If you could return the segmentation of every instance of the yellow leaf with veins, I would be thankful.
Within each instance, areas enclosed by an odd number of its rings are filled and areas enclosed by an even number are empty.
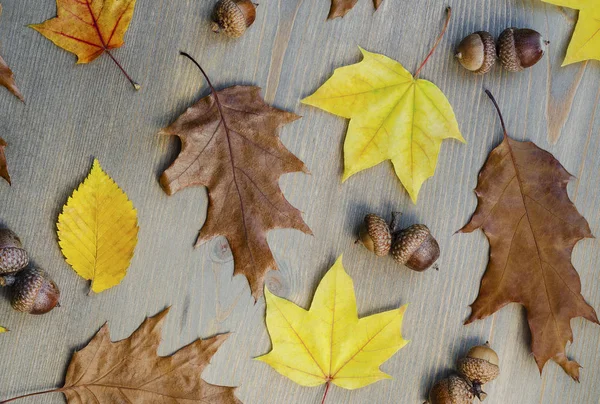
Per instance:
[[[277,297],[265,289],[267,308],[266,320],[273,347],[271,352],[257,359],[270,365],[278,372],[303,386],[315,386],[330,382],[346,389],[356,389],[390,377],[379,369],[380,365],[408,343],[401,335],[401,327],[406,305],[396,309],[362,318],[358,318],[352,278],[344,271],[341,256],[323,278],[315,293],[311,308],[307,311],[284,299]]]
[[[58,46],[76,55],[78,59],[76,63],[89,63],[104,53],[108,54],[131,83],[137,91],[141,86],[133,81],[113,56],[110,50],[121,47],[124,43],[124,37],[133,16],[136,0],[56,0],[57,12],[57,17],[48,20],[40,24],[33,24],[29,27],[34,29]]]
[[[57,225],[60,248],[67,261],[82,278],[92,281],[91,290],[98,293],[119,284],[124,277],[132,259],[137,241],[138,228],[137,221],[137,213],[128,197],[102,169],[99,162],[95,160],[90,174],[68,200],[61,213]]]
[[[88,63],[100,56],[106,50],[121,47],[124,43],[124,35],[132,18],[136,0],[57,0],[57,16],[40,24],[29,25],[60,47],[77,55],[79,63]]]
[[[336,69],[332,77],[312,95],[301,101],[342,117],[351,119],[344,146],[344,168],[343,181],[358,172],[376,165],[386,160],[391,160],[398,177],[415,203],[420,189],[425,180],[434,174],[442,141],[448,137],[464,142],[450,103],[438,87],[426,80],[414,78],[401,64],[383,55],[365,51],[361,48],[364,59],[359,63]]]
[[[563,66],[582,61],[593,59],[600,60],[600,2],[597,0],[541,0],[547,3],[579,10],[579,15],[577,23],[568,48],[567,53],[562,65]]]

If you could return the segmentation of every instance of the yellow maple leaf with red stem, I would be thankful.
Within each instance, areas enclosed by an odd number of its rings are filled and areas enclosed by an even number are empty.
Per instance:
[[[464,142],[452,106],[441,90],[432,82],[419,78],[419,74],[439,44],[449,24],[451,13],[448,6],[445,24],[432,49],[413,75],[398,62],[384,55],[368,52],[361,48],[363,60],[359,63],[336,69],[333,75],[313,94],[301,101],[350,120],[344,146],[344,173],[342,181],[361,171],[390,159],[397,176],[415,204],[419,193],[425,181],[434,175],[443,139],[449,138]]]
[[[140,90],[140,85],[133,80],[109,50],[121,47],[124,43],[124,35],[128,28],[133,15],[136,0],[56,0],[57,8],[57,16],[40,24],[34,24],[29,26],[60,47],[78,56],[78,64],[89,63],[105,52],[111,58],[136,90]]]
[[[401,329],[407,305],[361,318],[358,317],[353,281],[343,268],[341,255],[322,279],[315,293],[310,309],[306,310],[285,299],[275,296],[265,287],[266,313],[266,323],[272,343],[272,351],[255,359],[269,365],[282,375],[303,386],[311,387],[326,384],[322,402],[324,403],[331,384],[350,390],[361,388],[381,380],[390,379],[389,375],[381,371],[379,367],[409,342],[402,337]]]

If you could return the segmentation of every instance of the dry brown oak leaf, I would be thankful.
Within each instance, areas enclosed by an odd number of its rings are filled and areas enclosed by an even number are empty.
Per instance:
[[[12,71],[8,66],[2,57],[0,55],[0,84],[6,88],[14,95],[22,101],[24,102],[24,98],[17,87],[14,79],[14,75]],[[0,3],[0,16],[2,13],[2,6]]]
[[[540,372],[547,361],[551,359],[558,363],[573,379],[578,380],[580,364],[568,359],[565,352],[566,343],[574,340],[569,320],[576,317],[583,317],[597,324],[598,320],[595,310],[586,302],[581,294],[581,284],[579,276],[571,262],[571,254],[574,246],[580,239],[593,237],[586,219],[579,213],[567,194],[567,184],[572,177],[554,156],[538,147],[534,143],[517,141],[508,137],[503,121],[504,137],[503,142],[491,152],[479,175],[476,191],[478,206],[469,223],[459,231],[466,233],[479,229],[483,230],[490,244],[490,259],[481,283],[478,297],[471,305],[472,312],[465,324],[485,318],[510,303],[515,302],[525,307],[532,338],[532,350]]]
[[[68,368],[64,387],[14,398],[0,403],[11,402],[22,398],[56,392],[62,392],[66,397],[69,404],[173,404],[177,403],[228,404],[242,404],[234,395],[235,388],[209,384],[200,378],[201,374],[221,345],[227,338],[229,334],[223,334],[204,340],[198,340],[184,347],[170,356],[161,357],[156,354],[161,341],[162,327],[169,308],[151,318],[147,318],[129,338],[116,342],[111,342],[108,326],[104,325],[85,348],[75,353]]]
[[[10,176],[8,170],[7,162],[5,153],[5,149],[7,145],[6,141],[2,138],[0,138],[0,177],[4,178],[11,185],[11,181]]]
[[[358,0],[331,0],[332,3],[328,17],[328,19],[334,19],[338,17],[343,17],[354,7]],[[377,11],[383,0],[373,0],[374,7]]]
[[[312,234],[302,218],[301,213],[286,200],[279,187],[278,180],[281,175],[298,171],[309,172],[302,161],[285,148],[278,136],[278,128],[299,119],[297,115],[271,107],[265,103],[260,94],[260,88],[251,86],[233,86],[207,96],[191,107],[172,124],[159,133],[166,135],[175,135],[181,139],[182,149],[174,163],[161,175],[160,182],[166,193],[170,195],[188,186],[207,186],[209,199],[206,223],[202,228],[196,242],[196,246],[222,234],[228,240],[234,259],[234,275],[239,274],[246,276],[255,300],[262,295],[265,274],[271,269],[278,269],[267,242],[266,234],[270,229],[291,228]]]

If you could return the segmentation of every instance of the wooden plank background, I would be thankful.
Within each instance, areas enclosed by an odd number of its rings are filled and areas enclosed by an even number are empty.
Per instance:
[[[51,272],[63,291],[62,307],[40,318],[14,312],[7,301],[0,301],[0,322],[13,331],[0,337],[0,399],[61,385],[72,352],[84,346],[106,320],[114,340],[128,336],[144,318],[172,304],[159,353],[168,354],[195,339],[229,331],[234,332],[202,376],[211,383],[240,386],[236,393],[244,403],[319,403],[324,389],[298,386],[252,358],[269,351],[270,345],[264,322],[264,299],[254,305],[245,278],[232,276],[233,263],[225,241],[216,239],[195,250],[191,247],[206,215],[207,197],[204,188],[188,189],[168,198],[158,184],[158,175],[177,157],[178,141],[157,137],[157,132],[207,92],[207,85],[193,65],[176,52],[185,49],[198,59],[219,89],[236,83],[262,86],[267,103],[305,116],[282,130],[283,143],[307,164],[312,174],[286,174],[279,183],[290,202],[301,210],[315,237],[290,230],[272,231],[267,238],[282,271],[271,273],[268,281],[272,290],[307,308],[319,279],[342,252],[347,270],[354,280],[360,316],[410,303],[403,332],[412,342],[382,366],[393,378],[353,392],[332,387],[327,403],[421,403],[434,381],[450,372],[456,359],[475,343],[490,341],[501,357],[501,376],[487,387],[489,404],[570,403],[600,403],[600,327],[579,318],[572,321],[575,339],[567,354],[583,365],[580,385],[570,380],[556,364],[548,363],[540,377],[531,353],[524,309],[513,304],[484,320],[463,327],[487,261],[488,245],[483,234],[453,235],[468,219],[476,206],[474,189],[478,172],[490,150],[502,140],[499,122],[482,89],[491,89],[504,111],[510,133],[517,139],[529,139],[553,153],[576,178],[569,186],[570,195],[596,235],[600,234],[599,192],[600,168],[600,65],[597,61],[560,68],[578,14],[533,0],[386,0],[375,14],[370,0],[361,0],[345,18],[326,22],[329,0],[261,0],[256,23],[240,41],[212,35],[208,21],[214,0],[139,0],[124,47],[113,52],[143,89],[134,93],[107,55],[88,65],[75,65],[75,58],[25,26],[56,16],[54,0],[3,0],[4,12],[0,21],[1,54],[13,70],[27,103],[23,104],[0,88],[0,135],[10,143],[7,153],[14,185],[0,184],[0,221],[20,234],[35,263]],[[414,71],[438,35],[447,3],[455,10],[447,35],[420,77],[436,82],[452,103],[467,145],[454,141],[444,141],[435,177],[426,182],[417,205],[412,204],[387,162],[358,174],[341,186],[342,145],[348,122],[298,102],[315,90],[339,67],[360,61],[358,46],[390,56]],[[129,196],[139,211],[139,243],[129,273],[121,285],[99,295],[86,297],[88,285],[67,266],[57,244],[55,224],[62,205],[88,172],[95,156]],[[393,210],[404,211],[403,224],[426,223],[442,246],[439,272],[415,273],[353,245],[359,221],[368,212],[387,214]],[[489,30],[494,36],[510,25],[537,29],[552,41],[548,55],[532,69],[513,75],[497,67],[485,77],[472,76],[455,63],[452,50],[462,37],[476,30]],[[600,311],[599,241],[590,239],[577,244],[573,256],[586,300]],[[25,403],[62,403],[62,395],[56,394],[21,401]]]

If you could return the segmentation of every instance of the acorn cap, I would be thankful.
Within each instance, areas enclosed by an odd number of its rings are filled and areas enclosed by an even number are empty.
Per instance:
[[[0,275],[12,273],[16,272],[27,266],[29,260],[27,252],[22,248],[22,244],[19,238],[15,233],[8,229],[0,229]]]
[[[15,283],[11,287],[11,304],[15,310],[32,314],[43,314],[48,312],[58,305],[60,296],[60,292],[57,286],[45,271],[34,268],[28,268],[18,273]]]
[[[456,57],[464,68],[476,74],[484,74],[488,72],[495,63],[496,59],[496,47],[494,39],[487,31],[478,31],[464,38],[457,47]]]
[[[390,249],[392,238],[391,232],[386,220],[375,214],[367,214],[364,219],[363,225],[360,232],[360,240],[367,249],[373,252],[378,256],[384,256],[388,254]]]
[[[227,35],[233,38],[241,37],[248,27],[254,23],[256,16],[256,6],[249,0],[220,0],[216,5],[212,16],[213,21],[212,30],[217,33],[222,31]]]
[[[457,370],[464,376],[469,379],[472,383],[482,385],[498,377],[500,371],[499,364],[499,360],[498,356],[494,350],[490,348],[489,344],[477,346],[470,349],[466,357],[459,359],[457,363]]]
[[[512,72],[517,72],[535,65],[543,56],[549,43],[537,31],[530,29],[522,29],[514,28],[508,28],[502,32],[498,40],[498,56],[506,69]]]
[[[427,269],[439,258],[440,252],[439,246],[437,242],[430,232],[427,226],[420,224],[415,224],[401,231],[395,238],[393,242],[391,252],[395,261],[416,271],[423,271]]]
[[[456,375],[452,375],[447,378],[438,381],[432,388],[429,394],[429,404],[471,404],[473,401],[474,395],[472,391],[472,387],[468,381]]]

